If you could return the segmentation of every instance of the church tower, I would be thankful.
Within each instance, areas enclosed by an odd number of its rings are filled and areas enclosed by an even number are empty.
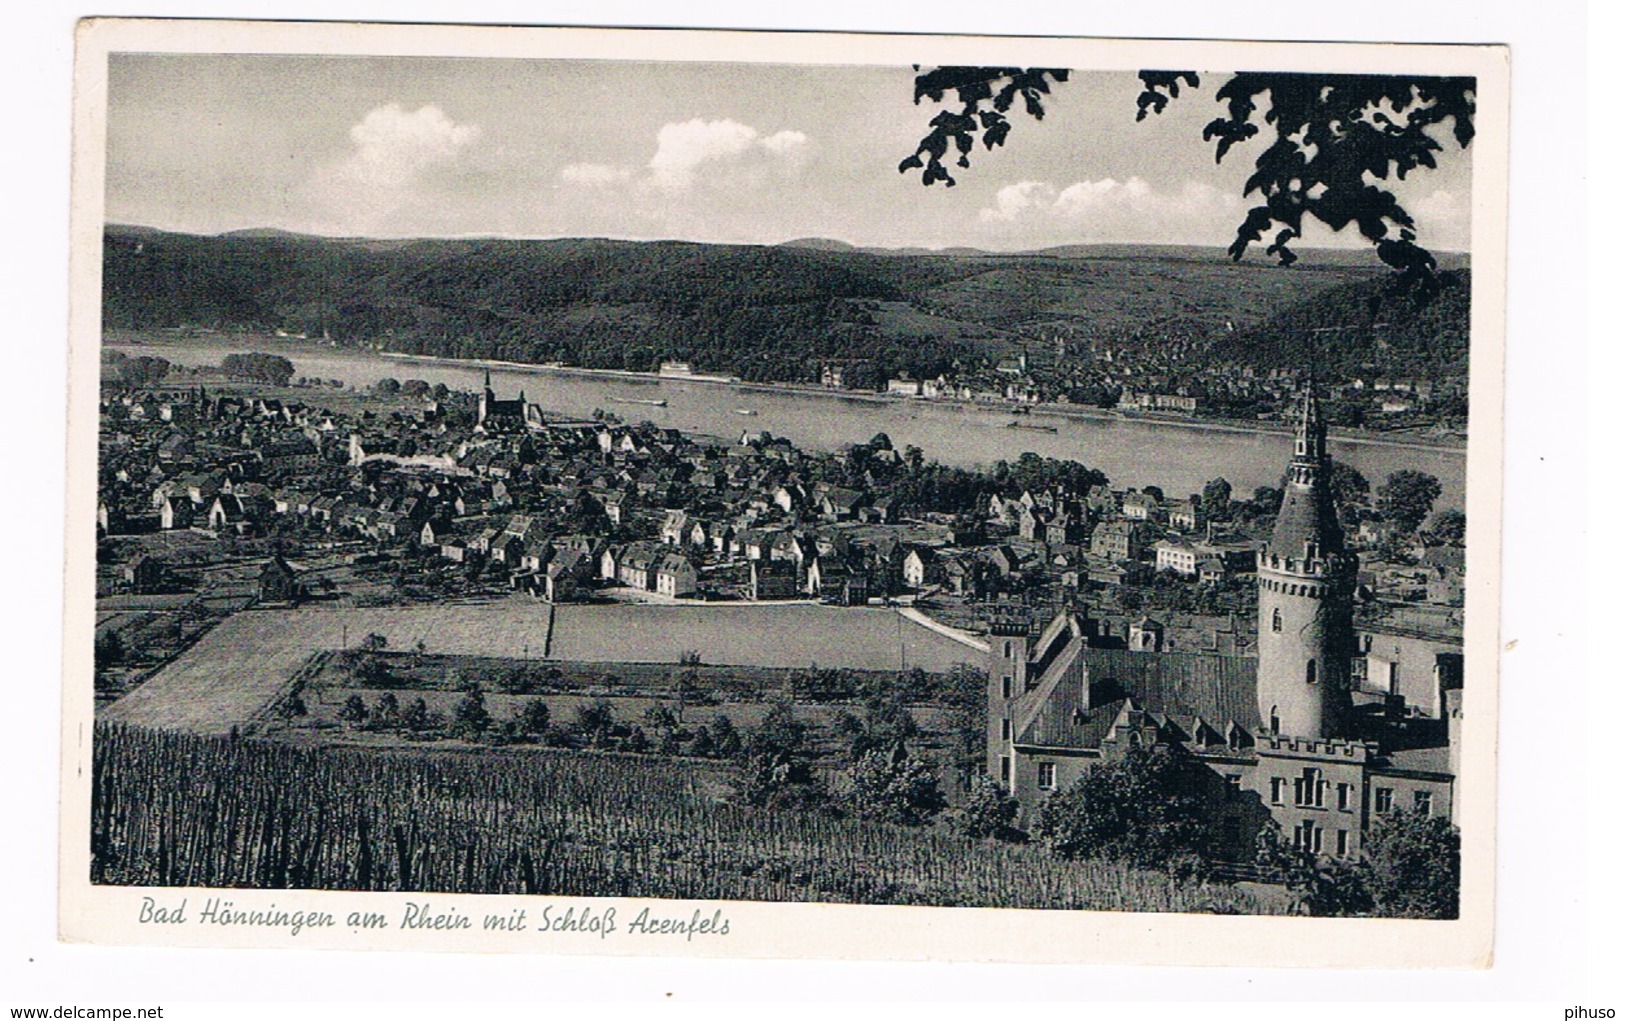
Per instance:
[[[1341,736],[1349,703],[1350,661],[1354,651],[1352,601],[1358,557],[1346,551],[1330,488],[1325,426],[1311,386],[1303,398],[1288,476],[1273,535],[1258,557],[1258,652],[1257,689],[1259,716],[1265,728],[1285,736],[1315,738]]]
[[[489,416],[495,401],[495,395],[492,389],[489,370],[485,370],[483,388],[479,399],[476,426],[483,427]]]

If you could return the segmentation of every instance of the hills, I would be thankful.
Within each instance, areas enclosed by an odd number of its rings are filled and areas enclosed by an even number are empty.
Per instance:
[[[752,380],[801,381],[816,378],[821,360],[870,358],[882,374],[937,375],[959,360],[999,357],[1028,341],[1057,334],[1087,338],[1148,337],[1165,328],[1223,345],[1276,322],[1282,330],[1316,320],[1315,299],[1328,295],[1347,304],[1385,276],[1369,253],[1311,254],[1290,270],[1261,261],[1229,262],[1220,249],[1079,245],[1028,253],[862,249],[814,237],[775,246],[719,245],[674,241],[451,239],[401,240],[329,239],[258,229],[208,237],[110,225],[104,235],[104,322],[108,328],[143,329],[196,326],[225,330],[286,330],[413,353],[567,363],[602,368],[648,369],[663,358],[686,358],[699,370],[727,372]]]

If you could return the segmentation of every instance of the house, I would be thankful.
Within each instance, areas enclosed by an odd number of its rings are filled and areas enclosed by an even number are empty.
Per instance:
[[[180,495],[164,496],[160,509],[160,527],[165,530],[181,529],[190,527],[194,518],[195,508],[190,499]]]
[[[916,547],[909,550],[902,561],[902,575],[904,586],[913,589],[920,589],[936,579],[939,566],[939,559],[935,550],[928,547]]]
[[[167,564],[159,558],[151,555],[143,555],[133,561],[124,568],[124,576],[130,592],[136,594],[153,594],[165,592],[170,582],[170,573]]]
[[[209,528],[217,532],[232,529],[239,530],[247,524],[247,514],[241,502],[235,495],[223,493],[216,497],[210,507],[207,519]]]
[[[798,593],[796,562],[786,560],[773,560],[764,558],[750,560],[748,598],[755,601],[794,599]]]
[[[1177,539],[1165,539],[1157,542],[1153,547],[1155,555],[1155,570],[1160,571],[1168,571],[1186,577],[1196,576],[1198,572],[1198,561],[1204,558],[1193,545]]]
[[[1199,532],[1205,525],[1205,517],[1199,503],[1188,498],[1172,501],[1168,506],[1168,523],[1170,528],[1189,534]]]
[[[1149,493],[1133,491],[1125,494],[1122,499],[1121,512],[1123,517],[1131,521],[1148,521],[1155,520],[1161,512],[1161,505],[1154,495]]]
[[[275,603],[289,603],[296,602],[304,595],[304,586],[300,584],[296,573],[286,560],[278,555],[271,558],[262,569],[258,579],[258,593],[260,602]]]
[[[660,558],[654,569],[654,592],[673,598],[680,598],[694,595],[697,591],[698,573],[693,563],[687,556],[676,553],[668,553]]]
[[[1147,553],[1148,531],[1143,522],[1132,520],[1103,522],[1095,527],[1090,538],[1090,551],[1094,556],[1113,561],[1127,561],[1138,560]]]

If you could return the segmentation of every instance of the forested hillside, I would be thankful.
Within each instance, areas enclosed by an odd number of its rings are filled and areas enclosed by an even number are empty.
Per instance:
[[[955,254],[881,253],[810,240],[776,247],[579,239],[535,241],[494,239],[397,241],[324,239],[268,231],[197,237],[132,227],[109,227],[104,248],[104,324],[115,329],[199,328],[281,330],[412,353],[646,370],[666,358],[689,359],[699,371],[725,372],[761,382],[816,379],[821,360],[869,358],[879,378],[903,373],[935,377],[958,361],[974,366],[1052,331],[1072,336],[1112,335],[1176,320],[1181,331],[1221,339],[1230,323],[1243,332],[1292,327],[1290,309],[1321,293],[1354,295],[1382,273],[1376,266],[1341,257],[1285,269],[1261,262],[1232,264],[1217,250],[1112,247],[1011,255],[966,251]]]

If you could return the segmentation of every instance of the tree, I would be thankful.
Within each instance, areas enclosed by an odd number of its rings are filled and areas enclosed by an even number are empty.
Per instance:
[[[590,703],[579,705],[576,710],[575,731],[595,747],[607,746],[611,732],[615,724],[613,706],[605,699],[599,698]]]
[[[1255,845],[1255,863],[1262,879],[1285,887],[1293,894],[1299,912],[1317,916],[1341,916],[1370,913],[1372,904],[1365,878],[1366,869],[1361,864],[1333,857],[1316,855],[1312,850],[1287,843],[1277,823],[1270,821],[1259,831]]]
[[[307,707],[300,694],[294,693],[287,696],[278,706],[278,714],[285,719],[293,719],[305,717],[308,713]]]
[[[1366,880],[1378,914],[1393,917],[1451,919],[1458,917],[1460,878],[1460,834],[1447,818],[1399,811],[1380,817],[1365,838]]]
[[[1058,857],[1117,861],[1141,867],[1164,867],[1185,855],[1207,856],[1208,848],[1207,820],[1215,810],[1204,797],[1203,768],[1172,747],[1158,746],[1150,749],[1132,748],[1122,758],[1097,765],[1066,790],[1046,801],[1035,826],[1038,834]]]
[[[1473,78],[1266,72],[1233,73],[1214,95],[1225,111],[1205,126],[1202,141],[1214,143],[1216,162],[1266,129],[1274,141],[1258,153],[1243,196],[1258,196],[1227,251],[1236,261],[1274,230],[1265,250],[1284,266],[1296,261],[1290,245],[1303,235],[1306,217],[1337,231],[1352,225],[1374,245],[1380,260],[1399,271],[1402,283],[1432,294],[1439,290],[1436,261],[1416,242],[1416,221],[1382,182],[1434,167],[1444,146],[1434,135],[1448,123],[1456,146],[1466,149],[1474,136],[1476,86]],[[922,70],[915,78],[914,100],[942,104],[951,93],[959,106],[938,111],[915,151],[899,164],[900,173],[920,169],[922,184],[955,184],[944,158],[965,169],[978,139],[987,150],[1004,144],[1012,126],[1008,115],[1018,100],[1033,119],[1045,117],[1044,97],[1071,76],[1065,69],[945,66]],[[1195,72],[1141,70],[1137,120],[1161,113],[1185,89],[1201,87]]]
[[[806,742],[807,726],[795,716],[793,705],[787,701],[777,701],[771,707],[758,728],[753,732],[750,743],[752,755],[764,752],[776,752],[788,754],[796,754],[802,751]]]
[[[401,389],[401,385],[398,380],[387,377],[379,380],[375,383],[373,388],[376,393],[386,396],[392,396],[399,393]]]
[[[708,727],[701,725],[695,732],[690,749],[690,754],[696,757],[705,758],[717,758],[716,744]]]
[[[483,733],[491,726],[492,720],[486,706],[483,693],[479,686],[475,685],[460,698],[454,709],[454,724],[458,733],[466,737],[475,737]]]
[[[371,714],[374,727],[385,728],[393,726],[399,721],[400,709],[397,697],[393,692],[385,692],[376,700]]]
[[[918,735],[919,729],[910,712],[896,700],[880,692],[866,700],[864,716],[860,718],[849,713],[843,713],[838,724],[850,739],[849,758],[855,762],[871,751],[886,750],[899,746]]]
[[[1017,834],[1013,827],[1019,805],[1004,786],[986,775],[980,775],[974,782],[961,808],[958,820],[958,829],[966,836],[976,839],[1012,839]]]
[[[1438,479],[1426,473],[1408,469],[1391,473],[1379,491],[1379,507],[1390,521],[1406,533],[1413,533],[1427,517],[1442,491]]]
[[[346,699],[338,714],[340,720],[358,727],[366,722],[368,714],[364,701],[359,694],[352,694]]]
[[[402,728],[408,731],[416,733],[430,729],[432,725],[431,717],[424,699],[420,696],[412,701],[401,714],[400,721]]]
[[[520,735],[545,735],[551,722],[549,708],[542,699],[534,698],[527,700],[518,707],[516,714],[516,723]]]
[[[914,826],[926,823],[946,806],[935,772],[925,761],[907,754],[905,746],[900,742],[890,750],[877,749],[866,753],[854,763],[848,772],[849,785],[841,801],[855,815],[874,820]]]
[[[1204,485],[1201,497],[1201,507],[1210,518],[1227,514],[1233,490],[1231,484],[1225,479],[1221,477],[1208,482]]]
[[[717,759],[735,759],[743,749],[743,742],[731,720],[726,714],[718,714],[713,721],[711,733],[715,746]]]
[[[118,363],[118,372],[121,380],[130,386],[141,386],[153,384],[163,379],[169,372],[171,364],[163,358],[147,356],[138,356],[131,358],[125,358]]]
[[[293,376],[293,365],[286,357],[264,353],[254,352],[228,354],[222,359],[221,370],[230,377],[285,386]]]
[[[366,635],[361,642],[362,648],[370,652],[377,652],[383,650],[387,645],[387,639],[384,635],[374,632]]]
[[[1467,518],[1465,512],[1455,507],[1441,511],[1435,515],[1429,527],[1429,533],[1440,542],[1451,545],[1460,545],[1465,542]]]
[[[1361,472],[1346,463],[1330,458],[1328,468],[1328,487],[1339,510],[1345,513],[1366,503],[1370,490],[1369,482]]]

